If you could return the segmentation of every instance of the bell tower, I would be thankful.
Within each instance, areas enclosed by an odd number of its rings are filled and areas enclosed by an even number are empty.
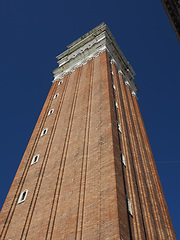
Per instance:
[[[53,72],[54,80],[17,172],[2,209],[0,217],[0,240],[43,240],[60,239],[75,240],[136,239],[176,239],[165,199],[140,111],[137,99],[138,88],[134,81],[135,72],[119,48],[107,26],[103,23],[68,46],[66,51],[57,56],[58,66]]]

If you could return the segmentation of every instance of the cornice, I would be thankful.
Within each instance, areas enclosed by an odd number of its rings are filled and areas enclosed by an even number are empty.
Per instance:
[[[126,80],[127,78],[132,88],[135,93],[139,90],[138,89],[133,79],[134,79],[135,72],[134,71],[129,63],[118,46],[114,38],[105,23],[103,23],[98,26],[80,38],[75,41],[71,44],[67,46],[67,50],[61,54],[57,56],[58,63],[59,67],[52,71],[54,78],[53,82],[57,81],[63,78],[67,74],[72,72],[79,67],[87,63],[87,62],[101,54],[102,52],[107,51],[110,56],[110,58],[116,65],[118,70],[121,71]]]
[[[132,79],[127,78],[127,76],[123,74],[123,73],[120,69],[118,72],[121,76],[122,74],[122,77],[124,81],[125,85],[126,85],[130,88],[132,96],[134,96],[138,99],[136,94],[137,92],[137,88],[139,92],[139,90],[136,85],[134,81],[132,81]]]

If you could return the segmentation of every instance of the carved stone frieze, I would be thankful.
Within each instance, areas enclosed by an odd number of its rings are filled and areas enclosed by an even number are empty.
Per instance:
[[[109,55],[112,63],[114,63],[119,71],[123,75],[124,79],[128,79],[130,85],[135,93],[139,90],[138,89],[134,81],[134,77],[135,73],[131,66],[123,54],[118,46],[106,24],[102,23],[102,24],[92,30],[68,46],[67,45],[67,50],[58,56],[57,57],[59,67],[52,72],[54,76],[53,82],[61,79],[67,74],[72,72],[79,67],[85,64],[92,59],[96,57],[106,50]]]

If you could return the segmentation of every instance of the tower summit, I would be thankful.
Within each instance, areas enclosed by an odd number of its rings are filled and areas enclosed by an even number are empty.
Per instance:
[[[68,46],[66,51],[57,56],[59,66],[53,71],[54,79],[52,85],[15,177],[2,209],[0,217],[0,240],[40,240],[63,239],[72,240],[137,239],[176,239],[165,199],[139,108],[136,95],[138,89],[134,81],[134,71],[122,53],[106,25],[103,23]]]

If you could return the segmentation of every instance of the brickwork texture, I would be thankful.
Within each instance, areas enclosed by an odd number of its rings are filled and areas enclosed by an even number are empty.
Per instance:
[[[99,55],[63,78],[58,86],[59,80],[53,83],[22,160],[2,209],[0,217],[0,240],[48,240],[52,239],[83,240],[148,239],[176,239],[150,146],[136,97],[132,95],[129,87],[106,51]],[[19,196],[26,188],[28,192],[25,201],[18,204]],[[40,154],[37,163],[31,164],[33,156]],[[41,136],[42,131],[46,128],[48,129],[45,135]],[[53,113],[48,115],[50,109],[54,109]],[[118,130],[117,121],[121,127],[121,131]],[[127,198],[131,204],[132,212],[129,206]],[[122,163],[122,154],[126,163]],[[57,99],[53,97],[58,93]]]

